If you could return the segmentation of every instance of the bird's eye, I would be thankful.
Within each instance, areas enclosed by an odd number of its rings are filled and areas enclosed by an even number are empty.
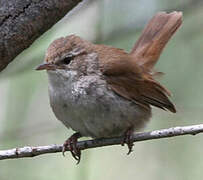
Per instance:
[[[68,56],[63,59],[63,63],[67,65],[70,63],[73,58],[73,57]]]

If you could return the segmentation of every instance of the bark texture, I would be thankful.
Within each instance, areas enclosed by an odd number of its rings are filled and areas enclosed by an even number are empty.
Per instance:
[[[29,47],[35,40],[52,26],[63,17],[65,16],[67,12],[74,8],[78,3],[83,0],[1,0],[0,3],[0,72],[19,54],[25,49]]]

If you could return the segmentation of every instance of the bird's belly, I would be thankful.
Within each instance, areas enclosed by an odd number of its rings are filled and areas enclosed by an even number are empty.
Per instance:
[[[87,79],[83,79],[82,81],[78,81],[65,84],[61,87],[50,84],[49,90],[51,106],[56,116],[66,127],[70,127],[74,130],[81,133],[83,136],[98,137],[96,138],[106,137],[119,136],[123,134],[127,129],[132,128],[136,130],[142,128],[149,119],[151,115],[151,108],[147,109],[142,107],[115,94],[112,90],[108,89],[104,80],[99,79],[92,76]]]

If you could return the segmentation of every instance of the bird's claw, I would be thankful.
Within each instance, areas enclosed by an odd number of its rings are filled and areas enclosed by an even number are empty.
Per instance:
[[[76,133],[74,134],[64,142],[62,149],[62,153],[64,157],[65,155],[65,151],[68,149],[71,153],[73,157],[77,162],[77,164],[79,164],[81,157],[81,151],[77,146],[78,138],[82,137],[81,136],[80,133]]]
[[[122,146],[124,146],[124,144],[127,144],[128,148],[128,152],[127,155],[129,155],[133,150],[132,149],[134,145],[132,138],[133,134],[134,131],[131,129],[129,129],[125,132],[123,140],[121,143]]]

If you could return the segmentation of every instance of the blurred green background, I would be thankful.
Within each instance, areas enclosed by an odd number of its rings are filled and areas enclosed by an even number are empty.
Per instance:
[[[81,4],[35,42],[32,46],[17,57],[0,75],[0,149],[7,149],[17,147],[56,144],[62,144],[66,138],[74,132],[67,130],[55,117],[50,107],[48,98],[47,85],[47,77],[46,72],[38,72],[33,69],[42,62],[46,49],[51,42],[58,37],[69,35],[73,33],[93,42],[106,44],[121,48],[129,51],[140,34],[147,21],[158,11],[168,11],[179,10],[183,11],[183,24],[172,39],[167,45],[156,67],[156,69],[165,73],[164,77],[160,80],[173,94],[172,100],[176,104],[178,113],[174,114],[153,108],[153,118],[146,128],[146,131],[171,127],[198,124],[203,123],[203,84],[202,82],[203,72],[203,1],[201,0],[122,0],[89,0]],[[83,151],[81,163],[78,166],[68,152],[65,158],[60,153],[43,155],[33,158],[10,160],[5,160],[0,162],[0,180],[20,180],[27,179],[32,180],[36,179],[41,180],[47,179],[51,180],[58,179],[91,180],[118,179],[116,180],[129,179],[174,180],[197,180],[202,179],[203,159],[202,153],[203,149],[203,133],[196,136],[187,136],[141,142],[135,143],[134,151],[131,155],[127,156],[127,147],[115,146],[94,149]]]

